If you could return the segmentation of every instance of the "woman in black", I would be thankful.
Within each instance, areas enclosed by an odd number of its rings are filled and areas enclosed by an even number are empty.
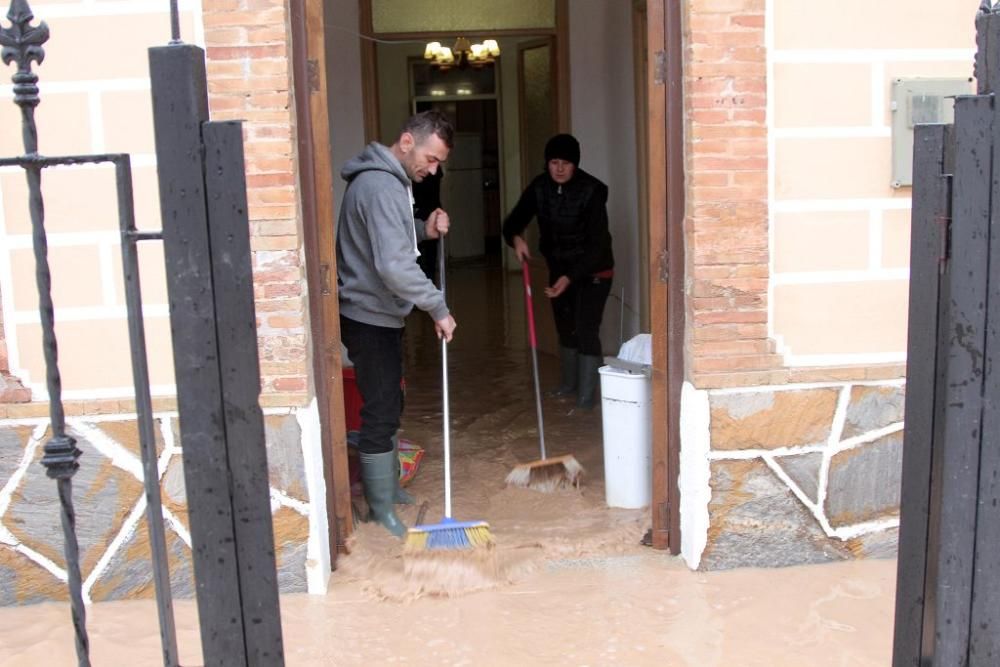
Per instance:
[[[503,224],[503,236],[522,262],[531,257],[527,244],[521,235],[533,217],[537,218],[540,234],[539,249],[549,268],[549,279],[545,294],[551,299],[560,345],[561,384],[552,394],[559,396],[577,395],[577,406],[588,409],[593,407],[602,355],[599,332],[604,306],[610,291],[614,265],[606,204],[609,191],[604,183],[579,168],[580,148],[578,141],[570,134],[559,134],[548,140],[545,149],[546,171],[535,178],[527,187]]]

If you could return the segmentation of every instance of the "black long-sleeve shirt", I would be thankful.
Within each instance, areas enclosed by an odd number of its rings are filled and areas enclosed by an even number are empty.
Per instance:
[[[573,282],[610,271],[614,264],[607,210],[608,189],[604,183],[577,167],[569,182],[559,185],[546,173],[540,174],[531,182],[505,220],[502,232],[507,244],[513,246],[513,237],[521,234],[533,218],[537,218],[540,232],[539,250],[545,259],[553,277],[565,275]]]

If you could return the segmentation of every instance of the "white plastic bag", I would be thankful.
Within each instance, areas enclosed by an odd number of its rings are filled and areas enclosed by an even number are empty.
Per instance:
[[[643,333],[635,336],[621,345],[617,358],[636,363],[650,365],[652,362],[651,344],[652,340],[651,334],[647,333]]]

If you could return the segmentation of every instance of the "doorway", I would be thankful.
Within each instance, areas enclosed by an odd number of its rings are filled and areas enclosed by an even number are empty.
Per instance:
[[[301,58],[303,74],[296,74],[296,87],[317,85],[322,94],[309,101],[314,113],[312,126],[300,123],[307,141],[311,139],[315,159],[313,165],[303,165],[302,172],[310,171],[316,178],[315,189],[320,218],[326,210],[335,210],[337,203],[328,196],[335,191],[333,172],[342,162],[331,158],[330,150],[352,151],[371,140],[387,140],[389,134],[399,129],[397,124],[386,132],[386,117],[378,117],[384,80],[390,70],[379,51],[385,42],[410,43],[410,56],[419,56],[423,42],[455,36],[453,29],[432,33],[426,15],[419,27],[408,33],[405,25],[396,32],[375,32],[372,27],[372,0],[304,0],[292,4],[305,6],[309,25],[307,53]],[[676,486],[677,472],[674,456],[680,449],[673,427],[667,438],[666,421],[677,422],[680,384],[675,373],[683,377],[683,274],[679,280],[659,281],[666,247],[665,212],[667,199],[664,185],[666,160],[664,108],[672,96],[658,74],[658,63],[681,64],[679,51],[676,61],[662,57],[674,35],[665,40],[665,3],[661,0],[634,3],[648,19],[648,44],[649,66],[637,74],[651,98],[646,119],[649,123],[648,152],[640,169],[646,169],[649,197],[642,205],[648,208],[650,222],[647,265],[643,267],[641,280],[648,285],[650,325],[659,357],[654,375],[654,390],[659,390],[655,420],[660,427],[654,452],[654,470],[657,476],[654,491],[662,502],[672,486]],[[552,27],[539,30],[503,29],[498,32],[507,62],[501,56],[501,80],[497,101],[498,187],[496,196],[499,200],[497,223],[502,219],[502,213],[513,205],[530,165],[521,161],[518,111],[511,114],[504,102],[505,95],[518,90],[517,69],[512,57],[518,52],[517,42],[548,39],[554,43],[552,69],[555,73],[552,99],[558,131],[570,131],[569,50],[568,44],[570,3],[565,0],[553,0],[558,12]],[[336,268],[325,242],[322,238],[318,244],[306,243],[307,265],[318,267],[316,276],[310,275],[310,295],[319,294],[326,298],[324,310],[334,314],[326,322],[335,324],[324,331],[313,330],[314,347],[336,358],[335,347],[328,342],[336,337],[336,290],[323,292],[324,278],[335,274]],[[355,67],[361,75],[358,79],[359,96],[343,95],[339,98],[362,109],[349,119],[364,130],[356,141],[331,140],[331,122],[335,115],[331,110],[336,90],[329,93],[328,78]],[[326,420],[327,433],[343,427],[342,415],[338,426],[336,412],[342,409],[342,395],[335,386],[339,383],[339,359],[332,359],[327,369],[335,368],[337,372],[318,375],[327,386],[323,397],[317,381],[317,397],[329,407],[325,418],[321,407],[321,421]],[[577,41],[588,48],[574,51],[574,66],[577,72],[591,72],[591,66],[601,67],[608,54],[592,46],[601,43],[603,27]],[[344,515],[343,505],[344,495],[336,475],[346,457],[341,450],[341,440],[335,435],[324,442],[332,443],[331,451],[323,451],[331,458],[326,477],[329,485],[336,487],[336,509],[331,505],[330,513],[341,519]],[[669,529],[672,539],[680,535],[672,522],[679,511],[678,503],[657,503],[658,537],[666,537]],[[345,59],[330,58],[325,51],[352,32],[352,22],[361,29],[353,33],[355,61],[351,61],[350,46]],[[489,257],[491,233],[488,220],[487,189],[483,197],[482,257]],[[590,106],[595,106],[596,118],[601,116],[601,99],[581,95],[574,105],[575,113],[587,114]],[[578,127],[576,131],[601,138],[607,129],[592,123],[588,128]],[[672,346],[679,354],[670,359],[670,369],[666,368],[667,328],[671,331]],[[461,115],[464,100],[423,100],[427,103],[455,104],[454,112]],[[406,67],[400,67],[396,86],[408,93]],[[404,115],[416,108],[410,94],[405,94],[400,114]],[[603,144],[616,147],[614,152],[606,151],[603,157],[620,165],[618,143]],[[677,329],[675,322],[668,324],[666,310],[680,314],[681,329]],[[331,21],[331,12],[339,12],[334,29],[315,29]],[[680,288],[680,297],[672,299],[668,306],[665,292]],[[670,261],[670,270],[683,272],[683,257],[679,262]],[[682,198],[670,197],[671,211],[677,211]],[[589,82],[585,76],[575,90],[587,89]],[[347,90],[347,84],[338,81],[333,88]],[[680,171],[670,173],[671,184],[678,182],[676,178]],[[308,58],[310,67],[320,62],[318,71],[305,67]],[[671,539],[670,549],[675,550],[680,544]],[[347,125],[338,118],[337,131]],[[484,115],[482,107],[469,115]],[[304,220],[304,226],[316,225],[315,221]],[[477,242],[471,241],[467,247],[477,248]],[[342,525],[348,535],[351,527]],[[607,100],[608,108],[613,108],[613,102]],[[666,384],[672,385],[668,397]],[[682,244],[673,244],[673,248],[682,248]],[[673,452],[668,463],[668,450]],[[617,115],[609,117],[617,123]],[[664,539],[658,546],[666,546]]]
[[[411,80],[413,84],[412,109],[415,113],[436,109],[451,119],[455,129],[454,146],[444,167],[440,185],[440,203],[451,219],[452,227],[447,240],[447,256],[450,261],[484,261],[499,264],[501,253],[501,163],[498,100],[495,92],[480,95],[432,96],[421,94],[433,90],[434,82],[447,77],[449,73],[434,72],[426,63],[411,61]],[[449,90],[446,85],[435,90]]]

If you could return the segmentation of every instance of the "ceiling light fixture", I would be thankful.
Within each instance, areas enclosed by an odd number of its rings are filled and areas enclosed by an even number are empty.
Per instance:
[[[480,43],[471,43],[467,38],[459,36],[452,47],[442,46],[441,42],[434,41],[427,44],[424,53],[424,58],[430,62],[431,66],[444,70],[454,67],[462,67],[469,66],[477,68],[494,63],[496,58],[500,55],[500,49],[497,41],[492,39],[485,40]]]

